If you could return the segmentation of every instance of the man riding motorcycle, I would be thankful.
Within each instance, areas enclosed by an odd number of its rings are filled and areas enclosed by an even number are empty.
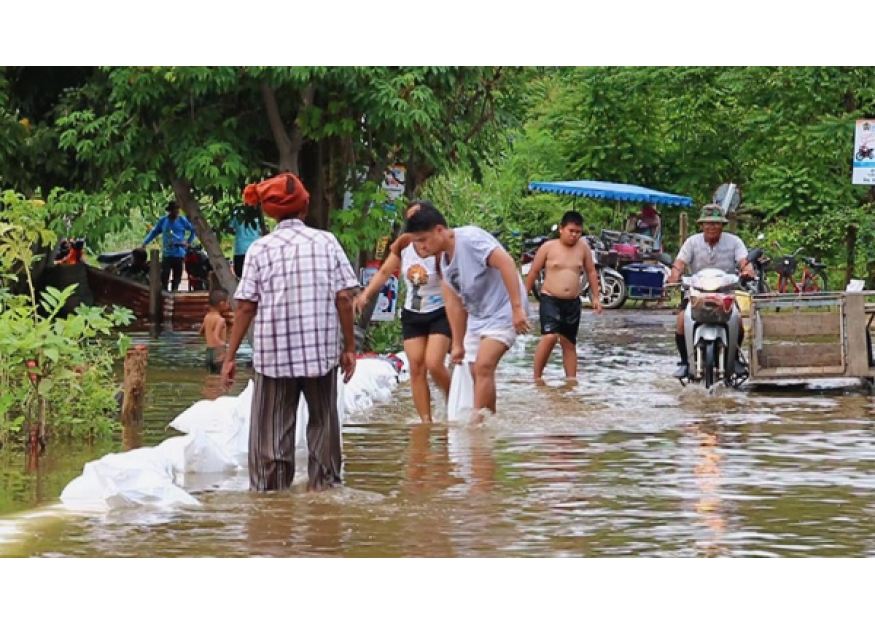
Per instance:
[[[702,225],[702,232],[692,235],[685,241],[674,262],[666,284],[678,283],[686,267],[690,268],[691,274],[695,274],[704,268],[715,268],[734,274],[737,267],[741,272],[742,277],[755,278],[754,268],[747,259],[748,251],[742,240],[734,234],[722,232],[727,221],[720,206],[716,204],[708,204],[701,209],[700,217],[696,222]],[[677,316],[676,335],[676,344],[680,358],[679,367],[673,376],[680,378],[688,377],[689,363],[684,331],[684,302],[682,310]],[[739,349],[744,337],[743,325],[739,317]],[[736,361],[736,371],[741,374],[745,368],[742,362]]]

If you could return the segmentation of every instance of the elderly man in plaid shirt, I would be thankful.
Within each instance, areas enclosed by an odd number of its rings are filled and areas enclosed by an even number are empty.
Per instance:
[[[340,482],[342,460],[339,417],[337,410],[338,364],[347,383],[352,376],[356,365],[353,303],[358,281],[341,245],[331,233],[307,227],[303,222],[310,196],[299,179],[292,174],[282,174],[259,184],[246,186],[243,200],[249,205],[261,204],[265,213],[279,221],[274,232],[255,241],[248,251],[235,297],[238,303],[227,355],[222,373],[226,386],[233,382],[236,372],[235,355],[254,318],[253,364],[256,372],[249,445],[250,489],[258,491],[289,489],[294,477],[296,415],[302,391],[307,402],[309,417],[307,429],[309,490],[323,490]]]

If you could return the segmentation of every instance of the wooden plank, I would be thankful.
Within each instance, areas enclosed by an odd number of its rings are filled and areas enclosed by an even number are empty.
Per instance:
[[[758,371],[757,374],[751,377],[751,381],[756,382],[762,379],[770,378],[777,379],[781,378],[785,379],[802,378],[844,377],[844,367],[778,367],[776,368],[763,368]]]
[[[150,251],[149,270],[150,281],[149,294],[149,302],[148,306],[149,314],[149,318],[154,322],[160,318],[161,310],[161,269],[158,250],[153,249]]]
[[[759,366],[764,369],[771,368],[787,368],[795,370],[802,368],[837,367],[843,370],[842,361],[842,346],[838,344],[767,344],[759,351],[757,361]]]
[[[868,376],[869,366],[869,358],[867,338],[867,318],[864,310],[865,306],[865,300],[862,292],[846,293],[844,310],[845,320],[845,328],[848,349],[847,353],[848,375],[863,377]]]
[[[779,337],[835,336],[839,336],[841,331],[841,318],[840,311],[825,313],[785,313],[761,314],[762,324],[762,335],[766,340]]]

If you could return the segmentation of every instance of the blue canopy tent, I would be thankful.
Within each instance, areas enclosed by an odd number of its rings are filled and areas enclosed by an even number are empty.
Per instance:
[[[636,202],[685,207],[694,206],[692,198],[629,184],[587,180],[546,182],[530,182],[529,190],[576,197],[585,197],[616,201],[614,218],[621,222],[623,218],[620,206],[620,202]],[[609,232],[614,236],[619,236],[624,227],[620,224],[620,231],[602,231],[602,236]],[[657,249],[661,249],[661,233],[657,238],[655,245]]]
[[[693,198],[663,192],[635,185],[597,181],[583,180],[576,181],[550,182],[531,182],[528,190],[564,195],[580,196],[600,199],[637,202],[649,202],[655,204],[686,206],[693,206]]]

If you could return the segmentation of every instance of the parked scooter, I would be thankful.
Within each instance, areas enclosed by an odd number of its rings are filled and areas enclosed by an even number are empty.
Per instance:
[[[691,277],[683,277],[683,285],[688,291],[688,301],[684,313],[685,340],[689,357],[689,365],[686,378],[679,379],[683,385],[688,382],[703,383],[707,390],[722,382],[733,389],[739,387],[748,377],[747,366],[738,350],[740,314],[735,302],[735,291],[739,284],[739,276],[714,268],[702,270]]]
[[[521,272],[523,280],[525,280],[531,268],[531,265],[540,247],[553,237],[549,235],[539,235],[535,237],[524,239],[523,244],[523,251],[521,257]],[[540,294],[545,272],[541,271],[533,286],[532,293],[537,300],[540,300]],[[558,226],[554,225],[550,231],[555,234],[558,229]]]
[[[748,259],[751,263],[756,274],[756,279],[749,279],[741,278],[740,283],[742,288],[752,295],[767,293],[771,291],[765,280],[765,273],[771,269],[771,258],[765,254],[765,250],[761,247],[753,247],[749,248]],[[763,241],[765,235],[761,234],[757,236],[757,241]]]
[[[599,276],[600,296],[601,305],[605,309],[616,309],[621,307],[627,298],[627,286],[624,276],[615,269],[602,265],[600,261],[601,253],[605,251],[605,246],[602,240],[590,235],[586,235],[586,240],[592,250],[593,260]],[[581,274],[581,302],[590,301],[590,291],[589,284],[586,274]]]
[[[118,251],[120,252],[103,253],[96,256],[101,269],[108,269],[113,268],[117,271],[125,268],[131,265],[132,261],[132,250]]]
[[[209,287],[209,274],[212,270],[212,266],[207,254],[200,245],[190,245],[186,251],[184,259],[185,270],[188,275],[188,281],[189,291],[194,291],[207,290]]]

